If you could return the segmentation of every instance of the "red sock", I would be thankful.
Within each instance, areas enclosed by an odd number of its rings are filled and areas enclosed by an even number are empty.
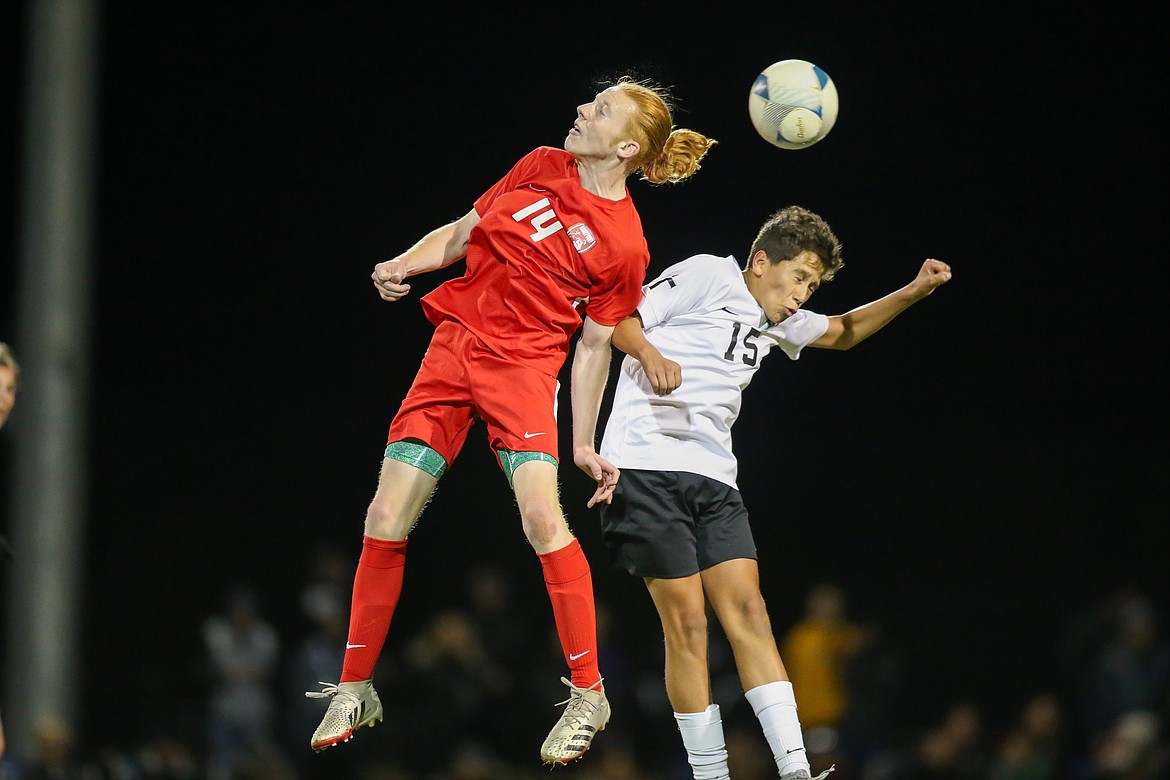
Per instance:
[[[544,579],[552,606],[556,626],[565,657],[571,671],[572,682],[575,686],[588,688],[597,684],[600,678],[597,650],[595,605],[590,566],[578,542],[575,538],[568,546],[552,552],[538,555],[542,566]]]
[[[340,682],[353,682],[371,679],[388,631],[402,588],[407,540],[394,541],[377,539],[365,536],[353,586],[348,637]]]

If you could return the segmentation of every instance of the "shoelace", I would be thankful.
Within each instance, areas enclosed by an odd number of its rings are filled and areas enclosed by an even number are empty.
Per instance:
[[[782,776],[781,780],[791,777],[797,780],[801,778],[809,778],[809,780],[826,780],[829,774],[835,770],[835,764],[834,764],[815,777],[810,777],[811,773],[810,771],[801,770]]]
[[[319,685],[323,686],[322,691],[309,691],[305,692],[305,696],[309,698],[324,698],[331,697],[339,693],[339,684],[327,683],[323,681],[318,681]]]
[[[323,687],[321,691],[305,691],[305,696],[309,698],[333,698],[329,709],[334,709],[334,704],[339,704],[345,708],[345,716],[350,726],[355,723],[362,708],[360,696],[347,691],[341,691],[338,684],[334,684],[318,681]]]
[[[582,690],[573,686],[569,680],[561,677],[561,682],[570,686],[570,698],[558,703],[554,706],[570,705],[563,715],[573,723],[574,728],[579,727],[582,720],[587,720],[588,716],[599,709],[597,705],[585,698]]]

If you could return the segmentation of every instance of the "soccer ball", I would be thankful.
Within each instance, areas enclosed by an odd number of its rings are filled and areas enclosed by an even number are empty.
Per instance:
[[[824,70],[810,62],[799,59],[789,59],[776,62],[766,68],[756,77],[749,94],[749,116],[757,132],[768,142],[782,149],[804,149],[824,139],[834,125],[838,111],[838,94],[833,81]]]

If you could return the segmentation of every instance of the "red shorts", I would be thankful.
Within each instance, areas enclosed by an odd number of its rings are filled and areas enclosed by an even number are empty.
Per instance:
[[[387,444],[410,438],[420,440],[437,452],[450,466],[462,448],[471,425],[478,418],[486,424],[490,448],[523,452],[542,452],[558,461],[557,398],[559,384],[556,378],[522,364],[505,360],[487,348],[477,336],[455,320],[444,320],[436,329],[418,372],[390,426]]]

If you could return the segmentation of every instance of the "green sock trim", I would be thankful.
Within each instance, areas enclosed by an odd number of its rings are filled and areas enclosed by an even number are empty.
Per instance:
[[[389,443],[385,451],[385,457],[409,464],[424,471],[437,479],[442,476],[448,466],[445,460],[433,449],[425,445],[413,442],[403,441]]]
[[[530,461],[541,461],[548,462],[559,468],[558,461],[549,454],[541,452],[518,452],[500,448],[497,452],[503,470],[508,480],[510,487],[514,487],[513,482],[513,476],[517,466]]]

